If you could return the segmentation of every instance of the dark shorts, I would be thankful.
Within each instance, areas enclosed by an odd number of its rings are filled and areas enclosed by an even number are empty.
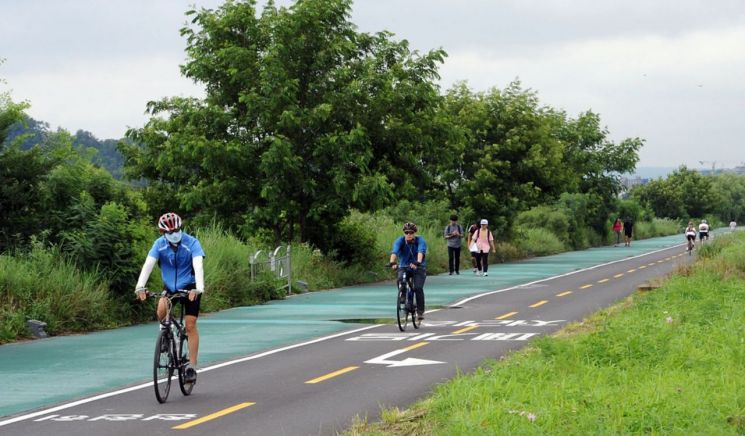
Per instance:
[[[707,238],[708,240],[708,232],[699,232],[699,239],[703,240],[701,239]]]
[[[686,235],[687,239],[687,240],[691,241],[695,240],[696,237],[695,234],[688,234]]]
[[[632,235],[632,230],[630,229],[626,229],[625,228],[624,233],[626,237],[631,237]]]
[[[178,304],[184,304],[185,315],[189,315],[193,316],[198,317],[200,310],[201,296],[203,296],[199,293],[194,301],[190,301],[187,297],[181,297],[173,299],[174,308]],[[187,286],[187,289],[195,289],[195,285]]]

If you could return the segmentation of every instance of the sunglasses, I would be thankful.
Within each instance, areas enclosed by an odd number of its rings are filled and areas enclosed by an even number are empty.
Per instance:
[[[405,231],[404,234],[409,235],[411,235],[415,233],[414,231]]]
[[[171,231],[167,231],[164,233],[171,234],[176,233],[181,231],[180,227],[179,229],[176,229]]]

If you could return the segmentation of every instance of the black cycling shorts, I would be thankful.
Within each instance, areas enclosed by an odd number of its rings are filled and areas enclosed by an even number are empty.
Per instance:
[[[197,294],[197,298],[193,301],[190,301],[188,297],[184,297],[174,298],[172,301],[174,305],[183,303],[184,305],[185,315],[189,315],[193,316],[198,317],[200,310],[201,294]],[[185,288],[188,290],[196,289],[196,285],[190,285]]]

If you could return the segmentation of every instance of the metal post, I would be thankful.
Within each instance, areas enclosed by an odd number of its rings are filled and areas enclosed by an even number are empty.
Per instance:
[[[288,279],[288,294],[289,296],[292,292],[292,276],[291,255],[291,247],[289,244],[287,247],[286,253],[287,257]]]

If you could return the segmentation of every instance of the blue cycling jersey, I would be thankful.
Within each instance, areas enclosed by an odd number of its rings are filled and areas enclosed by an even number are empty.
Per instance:
[[[415,236],[411,243],[407,243],[404,235],[394,241],[391,254],[396,254],[399,260],[399,266],[402,267],[410,265],[408,264],[416,263],[417,259],[417,253],[421,253],[426,254],[427,247],[426,242],[421,236]],[[422,262],[421,266],[426,266],[426,257]]]
[[[183,233],[181,242],[175,248],[162,236],[155,241],[148,255],[158,260],[163,282],[168,291],[174,292],[180,289],[184,289],[196,283],[192,261],[192,257],[205,257],[205,254],[198,240],[193,236]]]

